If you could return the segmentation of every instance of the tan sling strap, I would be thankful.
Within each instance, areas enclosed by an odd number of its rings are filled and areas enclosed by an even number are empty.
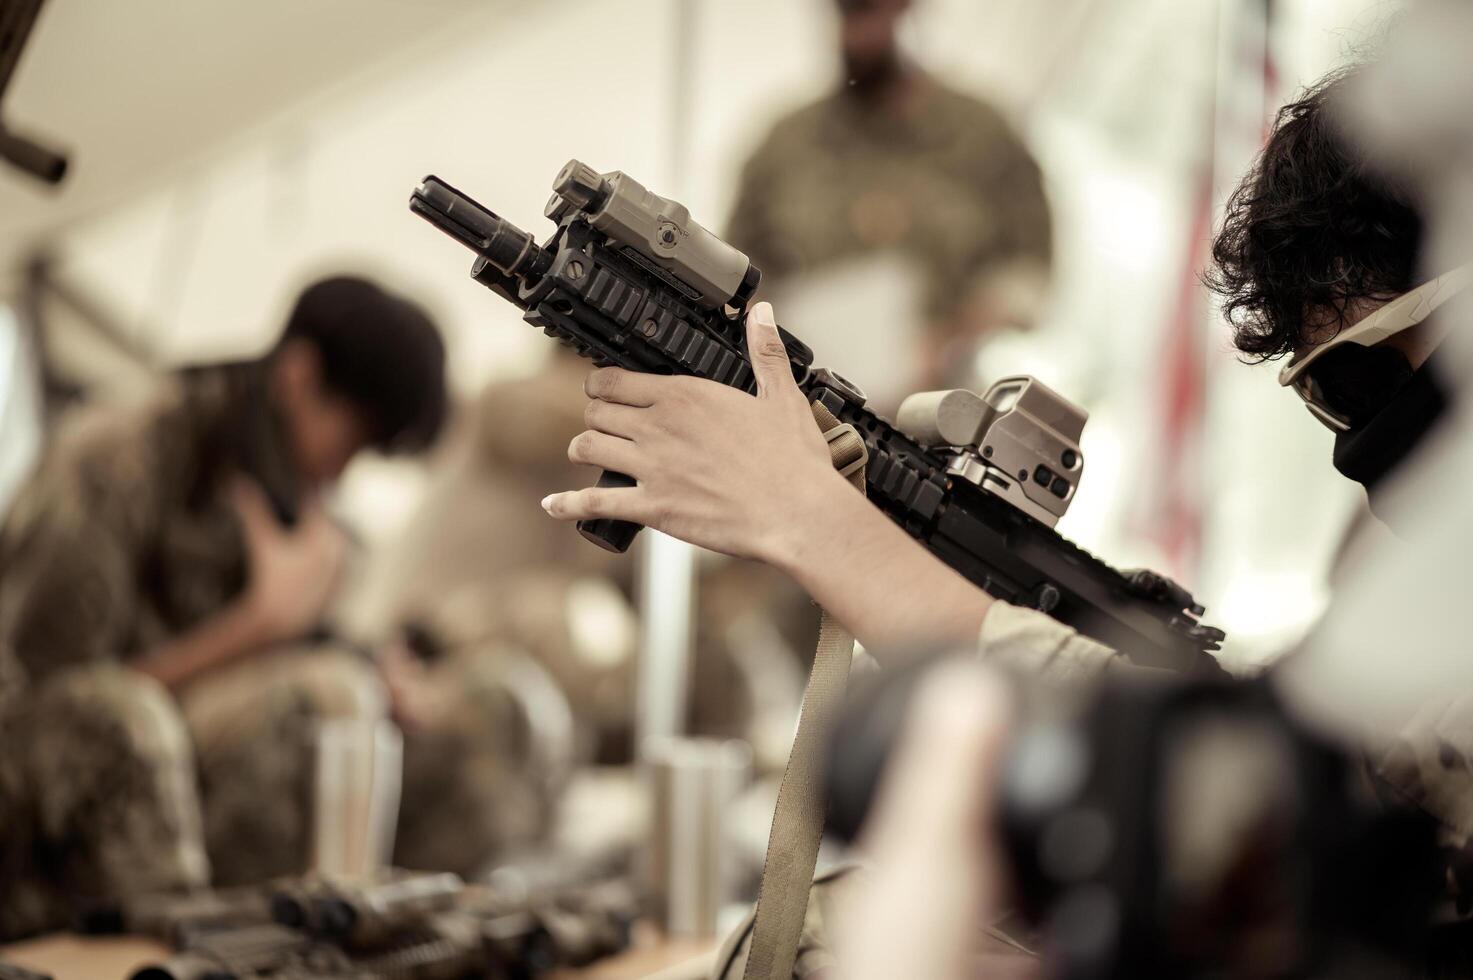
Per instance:
[[[854,649],[854,638],[824,610],[814,662],[803,696],[795,738],[779,790],[770,832],[751,939],[744,980],[791,980],[824,824],[822,773],[825,738],[842,706]],[[863,493],[867,449],[853,425],[841,424],[828,409],[816,402],[811,405],[814,417],[828,442],[833,465]]]

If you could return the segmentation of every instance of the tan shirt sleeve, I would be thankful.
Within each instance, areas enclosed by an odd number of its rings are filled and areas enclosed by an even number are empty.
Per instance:
[[[1089,682],[1128,666],[1125,660],[1112,649],[1086,637],[1043,613],[1002,602],[995,602],[986,613],[979,636],[979,653],[987,662],[1050,682]]]

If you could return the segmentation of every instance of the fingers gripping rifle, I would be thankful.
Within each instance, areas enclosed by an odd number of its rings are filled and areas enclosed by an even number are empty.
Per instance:
[[[1077,444],[1085,414],[1032,378],[1006,378],[982,397],[963,391],[914,395],[901,410],[899,427],[867,410],[863,393],[832,371],[813,367],[812,350],[786,331],[781,331],[795,378],[806,395],[860,432],[869,454],[865,488],[870,501],[952,568],[997,598],[1041,611],[1149,666],[1213,668],[1223,632],[1198,622],[1203,610],[1182,587],[1152,572],[1119,572],[1057,534],[1052,527],[1074,496],[1084,460]],[[600,174],[573,160],[557,176],[545,213],[558,227],[544,244],[432,175],[410,197],[410,209],[476,253],[471,276],[523,311],[523,318],[599,365],[649,373],[694,375],[755,394],[756,383],[745,349],[744,313],[761,276],[746,256],[693,221],[686,207],[652,193],[623,173]],[[626,551],[640,527],[627,521],[580,521],[582,535],[610,551]],[[630,477],[605,471],[599,486],[631,486]]]

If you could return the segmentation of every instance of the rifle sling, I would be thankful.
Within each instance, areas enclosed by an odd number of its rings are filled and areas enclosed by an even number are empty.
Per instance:
[[[820,632],[812,671],[805,687],[795,738],[780,786],[771,826],[744,980],[790,980],[799,947],[824,821],[822,770],[825,740],[842,705],[854,649],[854,638],[826,610],[822,612]],[[816,422],[828,441],[832,464],[863,493],[866,446],[852,425],[841,425],[829,410],[815,401],[811,406]]]

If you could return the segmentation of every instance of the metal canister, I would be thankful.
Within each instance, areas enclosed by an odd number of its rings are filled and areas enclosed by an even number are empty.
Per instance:
[[[653,913],[670,937],[708,937],[716,935],[718,914],[737,895],[737,869],[728,832],[733,802],[750,779],[751,749],[745,742],[676,737],[649,740],[644,747],[652,796],[652,817],[647,866]]]

